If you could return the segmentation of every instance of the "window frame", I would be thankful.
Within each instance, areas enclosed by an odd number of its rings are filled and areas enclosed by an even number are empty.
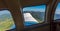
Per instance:
[[[25,2],[23,2],[24,4],[22,4],[23,6],[22,6],[22,10],[24,7],[37,6],[37,5],[46,5],[46,8],[45,8],[45,14],[46,14],[47,6],[49,1],[48,1],[47,0],[45,1],[43,0],[39,4],[37,4],[38,2],[35,5],[34,3],[27,5],[24,6]],[[46,19],[44,19],[44,22],[43,23],[38,23],[38,24],[31,25],[32,28],[30,28],[30,26],[28,27],[23,28],[27,30],[29,28],[29,30],[33,28],[34,29],[35,27],[41,26],[41,24],[43,25],[46,24],[46,25],[50,25],[46,23],[47,22]],[[46,15],[44,15],[44,18],[47,18],[45,17]],[[32,27],[35,26],[35,27]],[[32,0],[30,2],[32,1]],[[23,1],[23,0],[22,0]],[[28,0],[27,1],[28,1]],[[38,0],[39,1],[39,0]],[[21,2],[22,3],[22,2]],[[34,4],[34,5],[33,4]],[[37,26],[36,25],[37,25]]]
[[[52,8],[50,15],[51,15],[50,20],[50,31],[56,31],[56,27],[57,28],[55,23],[54,22],[54,17],[56,8],[59,1],[60,0],[55,0],[55,1]]]

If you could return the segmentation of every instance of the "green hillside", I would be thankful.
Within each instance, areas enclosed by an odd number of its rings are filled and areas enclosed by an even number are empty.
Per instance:
[[[10,17],[9,14],[2,14],[4,15],[0,15],[0,31],[5,31],[10,29],[10,28],[14,23],[12,18],[10,14]]]

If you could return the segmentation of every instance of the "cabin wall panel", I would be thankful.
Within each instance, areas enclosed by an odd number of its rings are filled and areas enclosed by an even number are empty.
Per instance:
[[[50,25],[46,25],[48,26],[41,27],[31,30],[28,31],[50,31]]]
[[[20,1],[22,6],[22,7],[27,6],[39,5],[42,4],[46,3],[47,5],[48,0],[22,0]]]
[[[5,2],[2,0],[0,0],[0,9],[6,8]]]

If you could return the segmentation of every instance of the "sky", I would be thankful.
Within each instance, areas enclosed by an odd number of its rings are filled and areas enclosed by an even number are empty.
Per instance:
[[[39,5],[41,6],[37,6],[27,7],[23,8],[23,11],[36,11],[45,12],[46,6],[47,5]]]
[[[11,13],[7,10],[2,10],[4,11],[0,11],[0,15],[5,14],[9,14]]]
[[[46,6],[47,5],[41,5],[39,6],[35,6],[27,7],[23,8],[23,11],[36,11],[45,12]],[[56,10],[56,14],[60,14],[60,3],[58,3]],[[8,13],[11,13],[7,10],[2,10],[4,11],[0,11],[0,15]]]
[[[56,14],[60,14],[60,3],[58,3],[56,10]]]

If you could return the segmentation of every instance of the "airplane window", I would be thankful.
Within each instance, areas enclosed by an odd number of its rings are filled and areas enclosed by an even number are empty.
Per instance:
[[[59,19],[60,19],[60,3],[58,3],[55,13],[54,20]]]
[[[44,18],[45,14],[46,5],[40,5],[38,6],[34,6],[24,7],[23,10],[23,14],[25,22],[24,21],[24,26],[29,26],[33,24],[41,23],[44,22]]]
[[[9,11],[7,10],[2,10],[4,11],[0,11],[0,31],[4,31],[9,30],[14,28],[14,23],[11,15]]]

